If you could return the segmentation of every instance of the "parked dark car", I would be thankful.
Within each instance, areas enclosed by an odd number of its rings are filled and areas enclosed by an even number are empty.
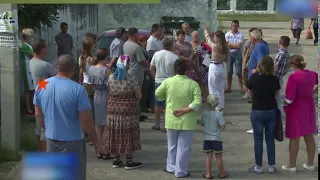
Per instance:
[[[106,31],[99,36],[97,42],[98,40],[97,44],[97,48],[105,48],[109,49],[110,45],[115,38],[116,30],[108,30],[110,31]],[[149,38],[150,34],[150,31],[148,30],[138,29],[138,35],[141,36],[148,38]]]

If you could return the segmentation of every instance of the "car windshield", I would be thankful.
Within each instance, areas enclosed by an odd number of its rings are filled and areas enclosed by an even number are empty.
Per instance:
[[[97,47],[98,48],[105,48],[109,49],[110,45],[115,38],[116,37],[109,37],[103,36],[98,40]]]

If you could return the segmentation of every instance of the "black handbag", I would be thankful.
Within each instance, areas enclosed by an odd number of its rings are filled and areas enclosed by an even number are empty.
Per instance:
[[[283,130],[282,117],[280,109],[277,109],[276,113],[277,115],[276,123],[275,134],[275,139],[280,142],[282,142],[284,139],[284,134]]]

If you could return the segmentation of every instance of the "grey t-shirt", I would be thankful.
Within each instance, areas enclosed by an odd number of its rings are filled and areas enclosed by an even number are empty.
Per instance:
[[[73,39],[71,35],[69,34],[64,34],[60,33],[55,36],[55,40],[58,46],[58,56],[60,56],[64,54],[68,54],[72,56],[73,43]]]
[[[143,64],[141,62],[148,59],[145,58],[142,48],[136,43],[132,41],[129,40],[125,42],[123,48],[123,52],[124,54],[129,56],[130,58],[130,67],[128,71],[129,74],[136,78],[139,82],[140,84],[144,79],[144,72],[145,68]]]
[[[34,84],[35,88],[36,88],[38,84],[36,83],[42,80],[42,78],[46,79],[56,75],[56,68],[51,64],[47,62],[36,58],[32,58],[29,65],[30,69],[30,70]]]
[[[247,55],[251,56],[252,53],[255,46],[255,44],[254,46],[251,42],[251,40],[247,40],[244,45],[245,48],[249,48],[249,54]]]
[[[293,18],[292,21],[292,29],[296,30],[297,29],[303,29],[303,20],[305,19],[301,18]]]
[[[112,58],[112,59],[120,57],[122,54],[123,56],[123,43],[124,45],[123,41],[119,40],[121,39],[115,38],[110,45],[109,50],[110,48],[110,58]]]

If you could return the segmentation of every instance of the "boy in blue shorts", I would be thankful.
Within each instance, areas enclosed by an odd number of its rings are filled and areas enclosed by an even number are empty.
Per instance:
[[[225,121],[224,121],[222,112],[220,112],[216,110],[216,105],[217,107],[219,101],[219,97],[214,95],[209,95],[207,98],[207,102],[209,106],[208,110],[204,111],[202,115],[201,122],[201,123],[204,127],[204,141],[203,150],[205,154],[206,152],[206,174],[201,175],[207,179],[213,179],[211,172],[212,163],[213,155],[214,153],[217,163],[217,164],[219,171],[219,178],[225,178],[228,176],[225,172],[224,169],[222,156],[223,150],[223,145],[222,141],[221,132],[225,127]]]

